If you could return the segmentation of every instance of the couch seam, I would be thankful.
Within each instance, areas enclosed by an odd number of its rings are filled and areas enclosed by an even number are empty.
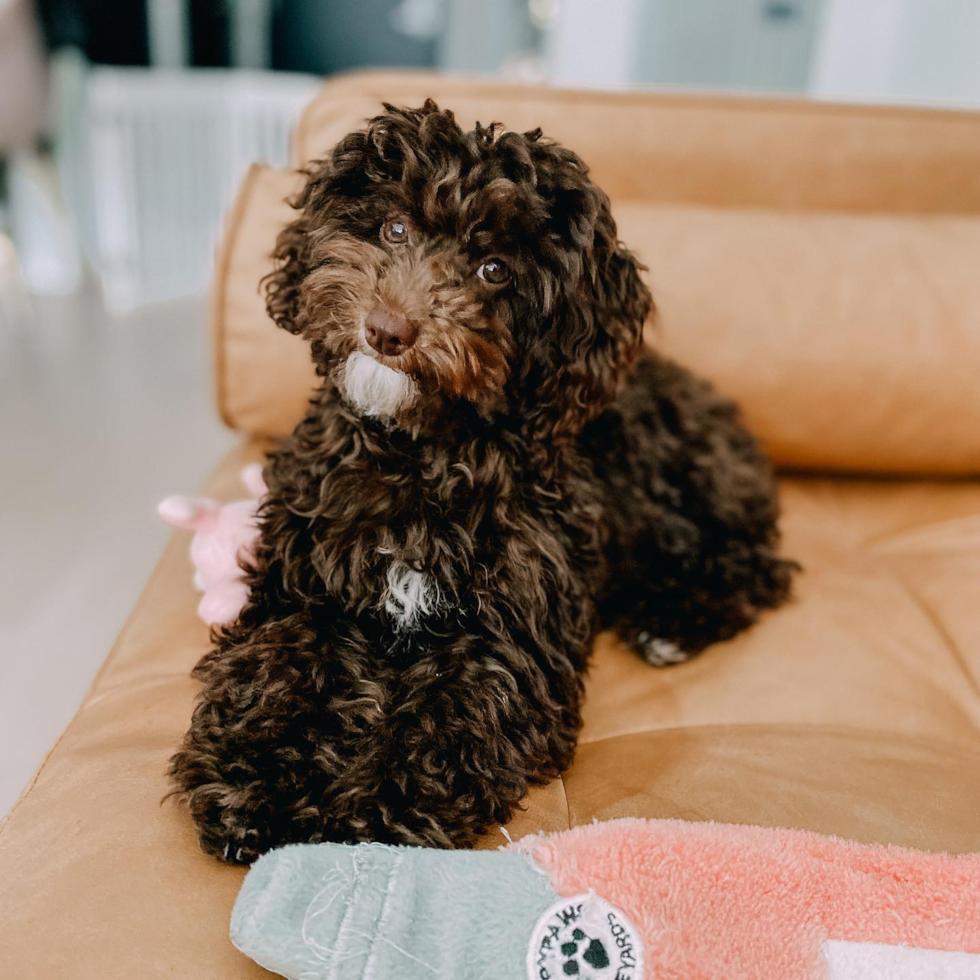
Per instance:
[[[827,725],[816,722],[733,722],[729,723],[687,724],[658,728],[636,729],[579,741],[578,748],[587,747],[624,738],[648,735],[659,735],[683,732],[701,732],[713,730],[754,729],[771,731],[780,729],[797,731],[818,730],[843,737],[858,734],[880,736],[892,742],[902,740],[949,751],[950,747],[963,750],[962,742],[954,738],[944,738],[928,735],[915,735],[901,732],[897,733],[877,728],[868,728],[852,725]]]
[[[926,521],[917,521],[891,530],[878,533],[861,542],[860,547],[865,550],[876,552],[883,545],[890,553],[889,545],[922,531],[937,528],[947,529],[951,525],[955,525],[961,522],[976,520],[976,511],[952,517]],[[976,469],[948,475],[944,474],[938,479],[944,483],[973,484],[977,476]],[[936,477],[930,474],[921,479],[915,476],[903,477],[898,473],[901,479],[910,483],[937,483]],[[920,551],[925,549],[914,549]]]
[[[567,829],[571,829],[572,825],[570,811],[570,803],[567,788],[563,774],[559,774],[558,778],[565,803],[566,813],[566,819]]]
[[[912,586],[903,578],[895,576],[908,596],[922,613],[938,635],[949,652],[955,665],[965,678],[974,695],[980,704],[980,682],[973,674],[953,637],[946,628],[941,619]]]

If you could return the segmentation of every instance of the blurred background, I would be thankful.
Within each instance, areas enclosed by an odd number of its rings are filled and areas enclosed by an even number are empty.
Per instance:
[[[0,814],[6,810],[77,705],[168,536],[153,507],[166,493],[194,491],[231,441],[211,410],[204,308],[215,240],[235,186],[250,161],[286,165],[292,124],[325,75],[372,66],[433,69],[507,77],[533,84],[613,88],[646,87],[748,91],[854,101],[894,101],[965,108],[980,106],[980,0],[436,0],[0,0],[0,541]]]

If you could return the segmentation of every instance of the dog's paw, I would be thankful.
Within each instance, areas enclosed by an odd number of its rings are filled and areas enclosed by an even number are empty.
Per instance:
[[[635,638],[634,645],[644,660],[652,666],[661,667],[676,665],[685,662],[691,658],[692,654],[682,649],[676,642],[655,636],[648,631],[640,631]]]
[[[224,762],[213,753],[184,749],[171,759],[171,777],[174,789],[170,795],[186,808],[194,824],[202,851],[228,864],[247,865],[277,844],[277,829],[270,816],[274,812],[268,788],[260,779],[253,779],[243,785],[235,785],[217,778]]]
[[[203,833],[200,839],[202,850],[228,864],[239,866],[248,866],[255,862],[269,847],[262,842],[258,833],[253,829],[243,829],[224,833]]]

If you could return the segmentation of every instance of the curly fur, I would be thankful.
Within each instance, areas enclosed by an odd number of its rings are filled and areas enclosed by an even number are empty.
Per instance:
[[[787,598],[793,564],[777,558],[776,502],[771,469],[732,405],[684,370],[641,350],[641,330],[653,307],[635,257],[619,243],[608,201],[575,154],[535,132],[465,131],[429,101],[417,111],[391,107],[310,167],[294,221],[278,236],[275,271],[265,282],[268,310],[276,324],[307,339],[322,381],[302,422],[269,459],[250,599],[237,622],[214,632],[213,647],[194,671],[204,685],[188,732],[170,767],[175,792],[186,801],[206,852],[245,863],[273,845],[291,841],[380,840],[439,846],[468,845],[495,823],[506,823],[532,784],[552,779],[570,764],[579,727],[582,681],[596,629],[611,625],[651,663],[676,662],[738,632]],[[416,343],[392,357],[365,344],[364,319],[375,308],[401,314],[418,329]],[[480,278],[490,257],[507,263],[512,275],[502,284]],[[385,240],[392,220],[405,241]]]

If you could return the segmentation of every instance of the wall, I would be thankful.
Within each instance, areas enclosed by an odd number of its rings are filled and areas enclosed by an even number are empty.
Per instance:
[[[857,100],[887,100],[971,106],[980,106],[980,2],[973,0],[825,0],[812,67],[809,89],[815,97]]]

